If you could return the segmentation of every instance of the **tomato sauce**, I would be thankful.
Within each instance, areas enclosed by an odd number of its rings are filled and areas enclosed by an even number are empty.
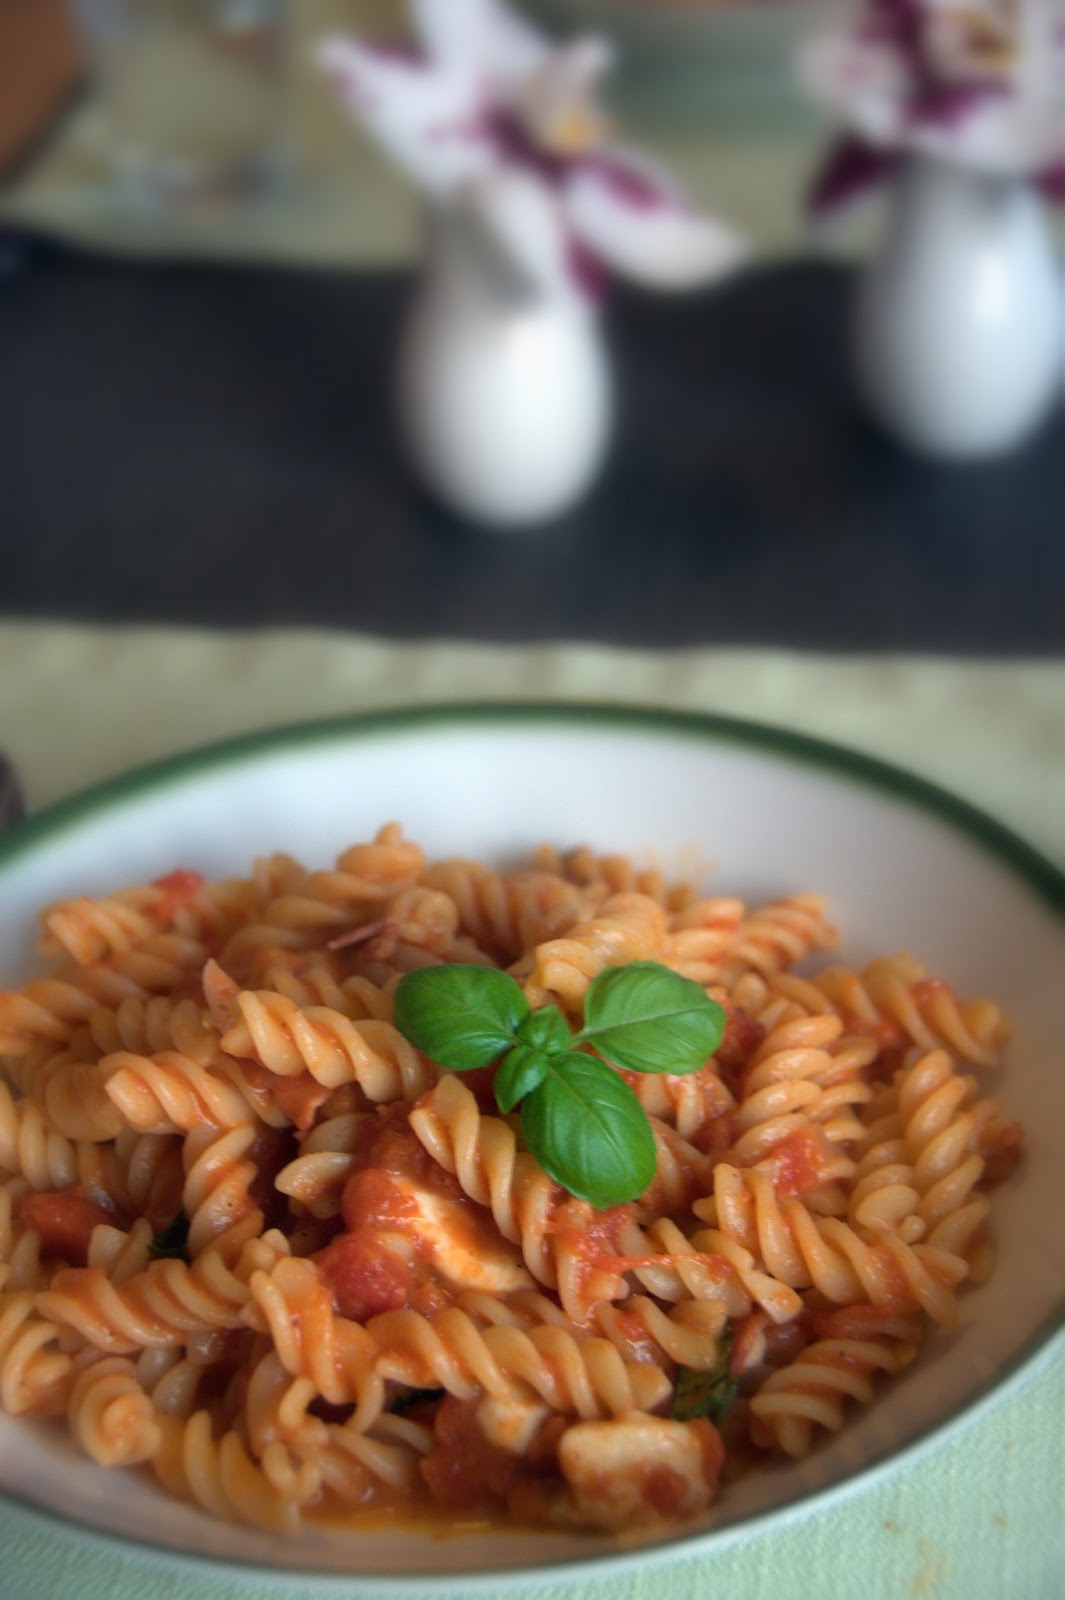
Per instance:
[[[42,1255],[58,1255],[72,1266],[86,1266],[92,1230],[100,1224],[115,1226],[118,1220],[114,1211],[77,1187],[62,1191],[43,1191],[30,1194],[23,1201],[19,1212],[20,1220],[27,1229],[37,1232],[40,1236]]]
[[[734,1091],[741,1075],[749,1061],[766,1037],[766,1029],[761,1023],[740,1008],[736,1008],[728,1015],[721,1043],[715,1052],[713,1059],[726,1085]]]
[[[354,1183],[362,1170],[375,1168],[397,1177],[407,1178],[416,1185],[448,1198],[462,1199],[463,1193],[456,1177],[445,1170],[432,1158],[409,1127],[407,1106],[397,1105],[363,1122],[359,1129],[355,1152],[356,1170],[349,1182]],[[354,1223],[365,1219],[358,1209],[358,1191],[353,1189],[352,1216]],[[347,1206],[342,1204],[345,1221],[350,1225]]]
[[[790,1134],[772,1146],[770,1153],[773,1163],[773,1182],[776,1195],[781,1199],[802,1197],[823,1183],[834,1157],[829,1144],[819,1129],[805,1128]]]
[[[420,1462],[421,1472],[433,1498],[438,1504],[452,1509],[469,1511],[506,1497],[520,1466],[521,1458],[488,1440],[480,1426],[476,1414],[477,1401],[464,1401],[448,1395],[437,1408],[434,1431],[436,1445]]]
[[[241,1072],[251,1089],[275,1101],[295,1128],[304,1132],[312,1125],[316,1112],[329,1096],[332,1091],[316,1081],[309,1072],[302,1072],[291,1077],[273,1072],[254,1059],[244,1058],[241,1062]]]
[[[587,1202],[571,1199],[558,1205],[545,1231],[557,1239],[562,1250],[574,1260],[577,1292],[583,1301],[610,1297],[599,1284],[599,1292],[592,1292],[591,1284],[600,1274],[607,1274],[615,1278],[627,1268],[618,1265],[624,1258],[618,1252],[618,1230],[634,1216],[633,1206],[626,1205],[600,1210],[593,1209]]]
[[[344,1186],[341,1201],[342,1232],[313,1257],[341,1315],[362,1321],[386,1311],[412,1309],[428,1315],[450,1303],[470,1268],[498,1253],[498,1238],[490,1213],[464,1194],[456,1178],[435,1162],[409,1128],[407,1107],[398,1106],[361,1122],[356,1140],[355,1165]]]
[[[199,894],[205,885],[202,873],[181,869],[176,869],[170,873],[154,880],[153,887],[161,891],[161,897],[152,910],[152,915],[161,927],[169,926],[180,909]]]
[[[387,1311],[405,1308],[409,1304],[414,1286],[409,1265],[396,1253],[384,1248],[374,1226],[365,1223],[342,1234],[314,1256],[315,1264],[332,1294],[334,1307],[338,1314],[351,1320],[362,1321]]]

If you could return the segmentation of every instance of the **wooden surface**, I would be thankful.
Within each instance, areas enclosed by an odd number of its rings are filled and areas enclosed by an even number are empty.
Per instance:
[[[82,67],[78,43],[69,18],[67,0],[0,0],[0,179],[7,175],[31,152],[72,97],[80,81]]]

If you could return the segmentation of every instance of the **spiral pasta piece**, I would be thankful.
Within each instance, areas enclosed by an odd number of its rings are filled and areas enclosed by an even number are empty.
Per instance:
[[[313,1444],[314,1460],[324,1484],[342,1505],[370,1509],[381,1500],[387,1505],[396,1494],[408,1497],[416,1493],[421,1483],[419,1464],[431,1447],[432,1435],[428,1430],[401,1418],[385,1415],[369,1433],[356,1432],[345,1426],[330,1425],[325,1428],[323,1441]],[[296,1449],[302,1454],[305,1445],[302,1440]]]
[[[735,943],[743,923],[745,909],[742,900],[726,897],[717,897],[697,901],[670,916],[663,957],[669,966],[681,974],[705,985],[719,981],[722,967]]]
[[[886,1026],[894,1028],[901,1038],[928,1051],[943,1047],[964,1061],[986,1067],[998,1063],[1009,1029],[999,1007],[984,999],[960,1001],[943,978],[929,977],[924,968],[910,956],[874,959],[858,974],[839,967],[828,968],[816,977],[816,986],[836,1009],[875,1032],[883,1033]]]
[[[868,1404],[873,1397],[875,1376],[898,1372],[912,1357],[912,1351],[883,1339],[842,1339],[819,1341],[808,1346],[796,1360],[770,1374],[751,1398],[752,1435],[756,1443],[775,1446],[795,1458],[809,1454],[815,1427],[836,1431],[842,1426],[846,1403]]]
[[[48,956],[66,954],[79,965],[87,965],[117,952],[134,949],[148,942],[158,930],[158,925],[137,903],[144,905],[150,901],[150,891],[134,890],[99,899],[82,896],[53,904],[40,913],[42,933],[38,948],[41,955]]]
[[[713,979],[729,987],[746,971],[769,973],[793,967],[815,952],[834,949],[839,939],[836,930],[827,919],[825,897],[815,894],[803,893],[780,898],[752,910],[740,923],[716,967]]]
[[[254,1058],[276,1075],[291,1076],[307,1071],[319,1083],[330,1089],[352,1082],[358,1083],[369,1101],[416,1100],[437,1074],[391,1023],[368,1020],[357,1022],[326,1007],[300,1008],[280,995],[242,991],[236,999],[242,1020],[222,1037],[222,1048],[232,1056]]]
[[[68,1042],[74,1029],[92,1018],[100,1006],[116,1006],[126,999],[144,1000],[148,997],[143,989],[103,967],[80,970],[70,977],[55,975],[33,980],[20,989],[0,991],[0,1057],[22,1056],[43,1040],[57,1047]]]
[[[183,1344],[192,1332],[244,1327],[242,1314],[249,1298],[249,1289],[239,1267],[231,1268],[217,1249],[208,1249],[191,1264],[179,1259],[155,1260],[141,1273],[120,1286],[110,1282],[102,1268],[94,1266],[61,1268],[54,1276],[50,1287],[38,1295],[38,1308],[44,1316],[77,1332],[86,1342],[102,1352],[127,1355],[140,1348]]]
[[[253,1154],[258,1130],[250,1120],[233,1127],[218,1129],[206,1123],[189,1136],[185,1144],[186,1174],[183,1193],[183,1209],[188,1222],[188,1247],[193,1259],[212,1246],[227,1263],[237,1259],[244,1245],[261,1234],[265,1215],[249,1192],[258,1170]]]
[[[901,1297],[909,1304],[919,1305],[935,1320],[949,1327],[956,1320],[957,1310],[953,1289],[965,1274],[965,1262],[950,1253],[909,1244],[894,1235],[864,1234],[838,1218],[813,1216],[800,1201],[778,1198],[770,1174],[760,1169],[738,1169],[721,1162],[716,1169],[713,1201],[696,1203],[696,1211],[712,1216],[718,1230],[752,1253],[773,1278],[795,1289],[815,1288],[825,1300],[838,1304],[866,1300],[875,1305],[893,1304]]]
[[[9,1415],[40,1418],[60,1415],[64,1412],[74,1370],[72,1358],[60,1345],[60,1331],[54,1322],[41,1312],[33,1289],[0,1290],[0,1403]]]
[[[271,1479],[267,1463],[255,1463],[237,1432],[231,1429],[215,1439],[208,1410],[200,1410],[187,1420],[159,1414],[160,1442],[151,1459],[152,1468],[169,1492],[178,1498],[198,1505],[220,1520],[248,1524],[270,1532],[295,1532],[300,1524],[300,1504],[314,1495],[321,1481],[308,1463],[303,1473],[288,1478],[280,1490]]]
[[[106,1072],[97,1062],[81,1060],[66,1050],[58,1052],[40,1065],[34,1076],[32,1094],[43,1106],[46,1117],[57,1132],[75,1141],[90,1143],[104,1143],[114,1140],[125,1126],[122,1116],[107,1095]]]
[[[669,1394],[669,1380],[659,1368],[644,1362],[626,1363],[608,1338],[576,1337],[563,1328],[549,1325],[523,1329],[500,1324],[479,1329],[467,1314],[452,1306],[430,1319],[412,1311],[390,1311],[370,1320],[368,1328],[380,1347],[376,1370],[388,1378],[420,1387],[441,1387],[460,1398],[474,1398],[483,1393],[498,1399],[519,1399],[533,1391],[555,1410],[583,1417],[597,1417],[656,1406]]]
[[[586,914],[587,901],[578,888],[552,872],[526,871],[500,874],[483,863],[454,858],[431,865],[425,873],[425,882],[448,897],[456,909],[458,928],[503,966],[511,964],[526,950],[563,935]]]
[[[302,1141],[299,1155],[280,1171],[275,1181],[275,1189],[296,1202],[317,1219],[324,1220],[335,1217],[340,1213],[344,1185],[356,1168],[356,1152],[359,1130],[367,1118],[365,1113],[349,1112],[318,1122]]]
[[[851,1197],[851,1214],[866,1225],[892,1225],[908,1240],[922,1239],[962,1256],[991,1207],[986,1195],[975,1192],[984,1175],[985,1163],[979,1151],[979,1132],[983,1118],[975,1093],[975,1078],[959,1074],[945,1050],[927,1053],[897,1075],[894,1116],[881,1120],[859,1164]]]
[[[618,1274],[607,1271],[590,1284],[584,1274],[566,1270],[565,1246],[553,1229],[562,1193],[528,1153],[520,1149],[514,1129],[503,1119],[482,1114],[471,1091],[455,1075],[445,1074],[410,1113],[410,1127],[426,1150],[445,1171],[455,1174],[464,1193],[490,1211],[502,1238],[520,1245],[526,1267],[541,1284],[559,1288],[562,1302],[571,1315],[581,1318],[590,1300],[619,1292]]]
[[[212,1068],[174,1050],[163,1050],[149,1057],[121,1050],[103,1058],[100,1064],[105,1093],[125,1125],[145,1132],[161,1134],[188,1132],[207,1122],[219,1127],[233,1127],[247,1120],[252,1093],[235,1074]]]
[[[166,995],[152,995],[144,999],[126,998],[113,1008],[100,1007],[86,1020],[85,1059],[97,1059],[121,1052],[149,1057],[165,1051],[173,1051],[204,1066],[214,1063],[220,1054],[218,1033],[205,1007],[196,1000],[186,997],[175,1000]]]
[[[604,968],[636,960],[662,958],[666,936],[666,915],[659,902],[641,893],[623,893],[610,896],[591,920],[574,925],[565,937],[547,941],[537,948],[531,971],[524,982],[526,996],[534,1007],[553,1000],[574,1014],[580,1009],[589,984]]]
[[[138,1382],[135,1364],[124,1356],[104,1356],[81,1371],[73,1383],[67,1407],[68,1419],[72,1434],[86,1453],[104,1467],[125,1466],[149,1460],[161,1446],[162,1434],[151,1399]]]
[[[854,1110],[870,1101],[872,1090],[862,1074],[876,1057],[876,1046],[870,1039],[844,1039],[842,1020],[834,1014],[794,1018],[777,1024],[753,1053],[745,1073],[743,1103],[735,1115],[737,1138],[729,1154],[734,1163],[747,1166],[761,1160],[782,1140],[813,1123],[821,1126],[829,1142],[839,1143],[860,1137],[864,1129]]]
[[[334,1314],[330,1293],[309,1261],[282,1257],[270,1271],[259,1270],[250,1277],[246,1323],[270,1333],[279,1361],[290,1376],[309,1378],[317,1393],[334,1405],[354,1404],[358,1427],[365,1431],[381,1414],[385,1405],[384,1385],[376,1367],[378,1348],[371,1329]]]
[[[724,1297],[684,1301],[665,1309],[649,1295],[634,1295],[621,1306],[604,1302],[597,1307],[596,1324],[627,1360],[646,1359],[649,1348],[657,1349],[669,1361],[694,1371],[713,1371],[721,1359],[723,1333],[728,1324],[728,1308]]]

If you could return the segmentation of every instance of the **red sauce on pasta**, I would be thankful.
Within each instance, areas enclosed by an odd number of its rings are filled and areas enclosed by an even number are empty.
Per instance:
[[[395,1176],[407,1178],[418,1185],[450,1198],[462,1198],[462,1190],[456,1178],[433,1160],[409,1127],[407,1106],[399,1103],[373,1118],[367,1118],[360,1126],[356,1147],[356,1169],[345,1188],[342,1212],[348,1227],[365,1220],[366,1213],[361,1207],[357,1182],[363,1171],[373,1169]]]
[[[745,1066],[766,1037],[766,1029],[761,1023],[740,1008],[736,1008],[729,1014],[722,1039],[713,1059],[723,1079],[730,1088],[734,1086]]]
[[[42,1254],[59,1256],[71,1265],[82,1266],[86,1265],[93,1228],[101,1224],[116,1225],[118,1220],[114,1211],[77,1187],[62,1191],[30,1193],[21,1204],[19,1215],[23,1226],[39,1233]]]
[[[397,1254],[383,1247],[375,1227],[363,1225],[342,1234],[315,1256],[315,1263],[331,1292],[335,1308],[341,1316],[362,1322],[376,1314],[407,1307],[413,1288],[409,1267]]]
[[[832,1156],[830,1147],[819,1129],[805,1127],[789,1135],[771,1147],[774,1189],[779,1198],[797,1198],[809,1193],[824,1181]]]
[[[518,1469],[520,1458],[512,1452],[493,1444],[485,1435],[477,1420],[475,1401],[463,1401],[449,1395],[438,1406],[434,1424],[435,1447],[420,1463],[420,1469],[431,1494],[438,1504],[458,1510],[473,1510],[506,1496]]]
[[[450,1302],[457,1284],[447,1274],[448,1261],[475,1263],[499,1248],[492,1215],[465,1195],[455,1177],[434,1161],[407,1125],[408,1108],[402,1105],[361,1124],[356,1147],[356,1167],[345,1183],[340,1206],[345,1230],[313,1257],[331,1292],[336,1310],[356,1321],[388,1311],[409,1308],[429,1314]]]
[[[162,897],[153,909],[153,916],[161,926],[168,926],[173,920],[176,912],[202,891],[205,879],[201,873],[182,869],[176,869],[170,873],[155,880],[153,886],[162,892]]]

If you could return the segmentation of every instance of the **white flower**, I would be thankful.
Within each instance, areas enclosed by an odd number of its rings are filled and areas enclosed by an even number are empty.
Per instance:
[[[814,204],[832,204],[908,152],[917,152],[992,175],[1027,177],[1055,193],[1065,182],[1065,0],[865,0],[848,24],[813,40],[800,57],[800,73],[811,95],[830,109],[849,131],[850,137],[835,149],[815,189]]]
[[[328,36],[320,46],[319,57],[351,112],[432,201],[472,207],[497,244],[544,287],[590,290],[605,271],[614,271],[649,286],[671,289],[702,285],[737,264],[743,253],[739,238],[725,226],[692,210],[652,162],[613,143],[595,91],[612,58],[608,44],[592,37],[556,48],[500,0],[409,0],[418,46],[408,51],[339,36]]]

